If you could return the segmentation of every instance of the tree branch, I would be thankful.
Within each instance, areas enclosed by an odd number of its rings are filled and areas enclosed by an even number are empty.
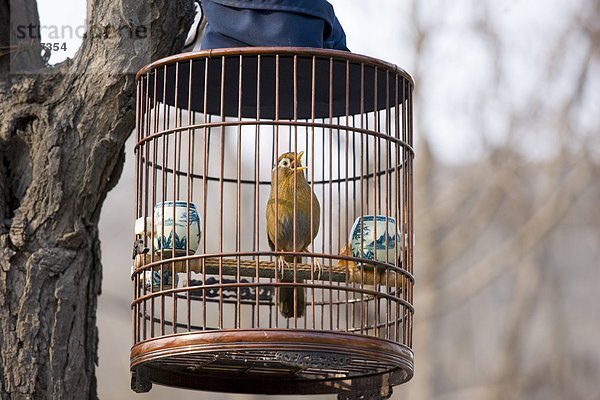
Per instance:
[[[504,273],[512,270],[519,265],[520,258],[529,252],[546,237],[562,219],[570,208],[575,198],[580,195],[594,178],[587,163],[576,165],[566,174],[565,178],[556,184],[553,191],[544,196],[543,203],[537,205],[536,210],[515,234],[499,245],[478,263],[474,265],[456,279],[446,284],[438,295],[445,300],[433,309],[431,314],[423,315],[423,318],[431,318],[454,308],[463,303]],[[428,301],[422,295],[417,301]]]

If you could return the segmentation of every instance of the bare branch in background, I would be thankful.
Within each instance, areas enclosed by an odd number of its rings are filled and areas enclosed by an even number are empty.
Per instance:
[[[569,377],[590,364],[574,354],[568,339],[576,333],[583,337],[574,322],[580,315],[569,305],[579,289],[572,280],[588,280],[585,270],[587,263],[597,263],[596,255],[577,252],[556,240],[575,229],[596,231],[596,239],[600,241],[600,169],[596,149],[600,115],[585,116],[596,120],[595,135],[581,131],[582,108],[589,104],[595,71],[599,69],[600,29],[600,1],[580,2],[562,13],[556,40],[540,43],[529,67],[537,73],[526,83],[514,62],[524,63],[514,48],[531,40],[523,33],[507,35],[502,25],[512,18],[511,11],[491,2],[470,2],[473,12],[464,17],[461,27],[466,33],[486,43],[486,59],[491,68],[482,88],[471,82],[463,91],[479,95],[469,120],[480,135],[483,150],[481,159],[460,164],[447,164],[437,156],[445,151],[435,146],[438,133],[427,122],[438,117],[429,107],[431,91],[425,92],[419,82],[431,82],[429,61],[439,52],[452,54],[452,49],[439,47],[443,36],[457,29],[457,22],[424,13],[424,2],[413,2],[410,20],[414,27],[415,69],[410,71],[417,81],[416,100],[417,132],[421,134],[417,149],[416,225],[417,229],[415,350],[416,376],[401,392],[414,399],[474,399],[599,398],[591,377],[575,385]],[[528,90],[507,92],[516,82],[530,85]],[[582,304],[579,312],[590,312],[591,304]],[[458,347],[467,342],[473,347]],[[532,11],[531,19],[539,23]]]

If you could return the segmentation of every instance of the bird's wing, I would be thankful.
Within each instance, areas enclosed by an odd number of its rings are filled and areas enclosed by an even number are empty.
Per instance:
[[[272,252],[275,248],[275,246],[273,242],[274,241],[272,241],[268,231],[267,232],[267,237],[269,246]]]
[[[273,237],[274,235],[275,214],[273,201],[269,200],[267,204],[267,222],[266,231],[269,246],[272,252],[275,248]]]
[[[293,251],[293,203],[279,198],[278,205],[278,218],[275,214],[275,199],[269,199],[267,206],[267,236],[271,250],[276,250]],[[278,249],[275,249],[275,242],[277,242]]]
[[[316,196],[313,191],[312,195],[313,197],[313,221],[312,225],[313,233],[313,237],[311,241],[314,240],[318,233],[320,225],[320,204],[317,197]]]

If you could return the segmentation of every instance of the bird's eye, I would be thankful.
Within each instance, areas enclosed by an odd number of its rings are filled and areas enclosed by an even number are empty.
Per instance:
[[[290,166],[290,160],[286,158],[283,159],[279,162],[279,166],[283,167],[287,167],[286,168]]]

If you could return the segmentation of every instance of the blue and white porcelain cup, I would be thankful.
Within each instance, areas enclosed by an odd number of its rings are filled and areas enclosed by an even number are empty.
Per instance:
[[[148,238],[153,237],[154,251],[157,253],[171,254],[174,249],[176,255],[187,255],[186,250],[191,254],[196,252],[198,248],[201,236],[201,221],[195,204],[190,202],[188,211],[188,203],[184,201],[168,201],[155,204],[153,218],[149,217],[143,218],[138,218],[135,223],[135,234],[147,236]],[[154,221],[153,229],[150,228]]]
[[[399,242],[401,237],[398,230],[395,218],[382,215],[365,215],[356,219],[350,232],[349,239],[349,244],[352,256],[360,258],[393,264],[395,263],[395,258],[401,256],[401,249]]]
[[[167,201],[165,202],[157,203],[154,208],[154,251],[162,253],[171,253],[173,250],[177,254],[185,255],[187,251],[194,254],[197,250],[200,242],[201,235],[200,218],[195,204],[190,202],[188,207],[187,201]]]
[[[154,292],[161,290],[161,276],[160,271],[146,271],[144,273],[146,290]],[[172,271],[168,270],[164,270],[162,276],[162,288],[163,290],[177,287],[179,279],[177,272],[173,276]]]

